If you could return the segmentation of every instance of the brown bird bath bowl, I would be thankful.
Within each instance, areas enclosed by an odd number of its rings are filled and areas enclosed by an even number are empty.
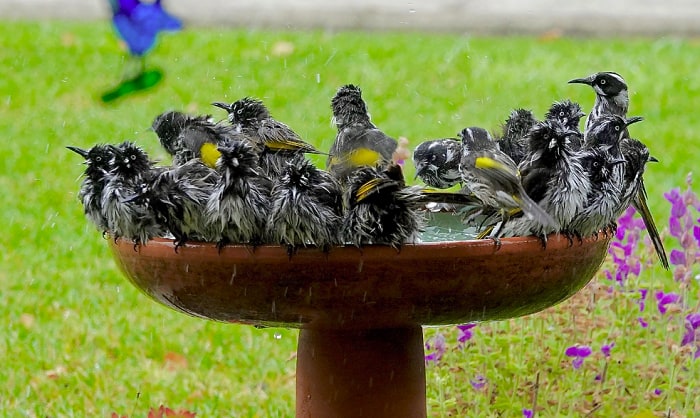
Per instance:
[[[604,260],[610,237],[590,238],[570,243],[565,237],[552,235],[545,250],[537,238],[528,237],[503,239],[500,249],[490,240],[437,242],[403,246],[400,252],[387,246],[338,247],[325,254],[316,248],[303,248],[290,258],[283,246],[262,246],[254,249],[244,246],[226,246],[219,252],[214,244],[189,242],[175,253],[172,240],[156,239],[135,251],[132,242],[119,241],[110,245],[120,267],[133,284],[159,303],[194,316],[219,321],[269,327],[300,328],[296,378],[296,417],[426,417],[426,405],[424,346],[421,326],[456,324],[477,321],[499,320],[535,313],[569,298],[590,280]]]

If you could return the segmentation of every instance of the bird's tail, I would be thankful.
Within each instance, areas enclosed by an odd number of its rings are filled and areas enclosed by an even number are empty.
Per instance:
[[[520,196],[514,196],[514,198],[526,216],[546,228],[555,230],[559,230],[561,226],[559,224],[553,217],[538,205],[535,201],[530,198],[521,186],[520,189]]]
[[[647,204],[646,192],[643,181],[632,203],[634,207],[640,214],[654,246],[655,250],[662,265],[667,270],[669,270],[669,261],[659,233],[655,224],[653,217]]]

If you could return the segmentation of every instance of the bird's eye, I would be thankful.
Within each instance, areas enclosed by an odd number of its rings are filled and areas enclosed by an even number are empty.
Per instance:
[[[600,81],[599,79],[599,84],[603,85],[606,84],[606,80],[605,79],[601,79]]]
[[[239,109],[235,112],[238,114],[239,114],[239,115],[243,113],[243,109]]]
[[[565,116],[565,112],[563,111],[562,110],[559,114],[560,117],[564,117]]]
[[[129,157],[132,161],[136,160],[136,156],[137,155],[133,154]]]
[[[544,139],[547,140],[550,138],[550,135],[547,133],[544,134]]]
[[[95,158],[96,162],[100,162],[102,161],[102,157],[99,156]]]
[[[615,126],[615,131],[619,131],[620,130],[620,126],[618,125]]]
[[[600,162],[596,161],[594,162],[593,163],[593,167],[595,168],[599,168],[600,166]]]

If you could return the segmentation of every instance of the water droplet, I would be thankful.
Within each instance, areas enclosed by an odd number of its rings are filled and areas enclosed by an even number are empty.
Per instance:
[[[277,333],[274,333],[273,337],[275,338],[273,339],[280,340],[282,337],[281,333],[276,332]]]
[[[316,80],[317,84],[320,84],[320,73],[317,73],[316,76]]]
[[[417,12],[416,11],[415,9],[409,9],[409,14],[413,14]]]

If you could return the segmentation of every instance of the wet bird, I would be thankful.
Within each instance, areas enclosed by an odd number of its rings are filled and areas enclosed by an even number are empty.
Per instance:
[[[570,146],[577,150],[582,146],[583,140],[583,134],[579,127],[580,119],[586,115],[582,110],[579,104],[566,99],[566,100],[555,102],[549,108],[545,115],[545,120],[556,120],[562,123],[571,133],[569,136]]]
[[[625,160],[625,175],[620,207],[617,211],[624,210],[631,204],[641,216],[653,244],[658,257],[663,267],[668,270],[669,268],[669,261],[661,238],[647,203],[647,193],[644,185],[643,176],[647,162],[658,162],[658,160],[650,155],[649,149],[639,140],[632,138],[624,138],[621,142],[620,146],[621,152]]]
[[[460,141],[452,138],[441,139],[426,141],[422,142],[414,151],[413,156],[414,165],[416,170],[416,177],[420,177],[427,186],[443,189],[449,188],[461,182],[461,174],[459,170],[459,166],[462,145]]]
[[[342,223],[343,209],[342,191],[336,179],[328,172],[317,168],[310,162],[301,157],[289,161],[274,181],[271,193],[271,208],[267,227],[271,242],[286,245],[290,256],[294,253],[299,246],[315,245],[327,252],[331,246],[340,244],[340,228]]]
[[[524,159],[528,152],[527,135],[530,129],[538,122],[531,110],[519,108],[511,111],[502,128],[501,136],[498,140],[499,149],[507,155],[518,165]]]
[[[607,145],[583,150],[582,165],[590,182],[590,187],[585,205],[574,217],[568,228],[569,231],[580,238],[591,236],[608,227],[616,219],[615,212],[619,204],[621,190],[614,177],[615,168],[625,163],[624,158],[616,158],[610,152],[611,147]]]
[[[556,221],[558,228],[538,222],[537,220],[526,217],[512,218],[504,227],[503,236],[516,236],[537,235],[546,240],[546,235],[556,232],[565,232],[576,214],[581,211],[586,202],[590,186],[590,182],[581,162],[583,154],[572,145],[572,137],[578,142],[577,131],[572,130],[557,119],[545,119],[534,126],[528,135],[530,153],[519,167],[521,173],[522,185],[528,196]]]
[[[113,148],[109,145],[98,144],[87,150],[77,147],[71,146],[67,146],[67,148],[83,157],[86,166],[83,179],[78,196],[83,206],[86,217],[100,230],[104,233],[109,229],[107,220],[102,209],[102,194],[110,173],[114,166],[114,153]]]
[[[160,173],[148,186],[148,201],[158,217],[159,223],[165,225],[175,239],[175,251],[189,240],[204,241],[213,241],[217,235],[214,226],[210,221],[206,211],[207,204],[220,178],[217,172],[198,159],[192,159],[179,166],[175,166]]]
[[[110,173],[102,194],[102,206],[104,215],[112,237],[116,240],[123,237],[133,241],[135,248],[139,245],[144,244],[154,237],[163,236],[167,233],[167,229],[159,223],[156,215],[150,206],[147,192],[148,186],[161,170],[155,169],[146,152],[132,142],[126,141],[112,148],[114,155],[114,168]]]
[[[361,167],[384,167],[391,163],[393,155],[398,146],[398,142],[377,128],[372,122],[360,88],[351,84],[341,86],[332,99],[331,104],[333,119],[338,131],[327,160],[327,169],[343,183],[353,171]]]
[[[194,158],[200,158],[209,168],[214,168],[219,155],[217,145],[227,140],[240,135],[232,126],[220,123],[216,123],[212,120],[210,115],[203,115],[195,116],[176,111],[168,111],[157,116],[152,123],[152,128],[156,133],[164,149],[172,156],[174,165],[180,165]]]
[[[342,231],[344,241],[360,247],[369,244],[380,244],[389,245],[397,249],[406,243],[416,242],[419,234],[424,228],[426,220],[423,214],[419,209],[420,205],[419,201],[421,196],[416,187],[406,187],[400,165],[391,165],[384,169],[380,169],[376,167],[361,167],[352,172],[348,180],[348,187],[345,192],[346,211],[343,222]]]
[[[463,152],[460,164],[463,186],[483,202],[484,206],[497,210],[501,215],[501,224],[491,236],[497,238],[502,228],[513,210],[521,209],[525,216],[549,228],[559,228],[555,219],[541,208],[531,199],[523,188],[519,171],[516,165],[510,157],[498,149],[498,145],[486,130],[476,127],[464,128],[460,133],[463,146]]]
[[[272,183],[266,176],[260,173],[259,162],[260,157],[256,149],[248,141],[232,140],[219,145],[220,156],[215,167],[220,177],[207,203],[206,212],[209,223],[215,228],[215,235],[214,240],[220,248],[229,243],[258,245],[267,242],[266,225],[270,212],[270,195]]]
[[[250,97],[246,97],[230,104],[215,102],[211,104],[227,111],[229,120],[232,126],[239,132],[250,138],[260,149],[260,166],[263,172],[272,178],[277,177],[285,167],[288,160],[298,154],[310,153],[315,154],[324,154],[312,145],[306,142],[287,125],[273,118],[267,108],[262,101]]]
[[[568,83],[575,83],[588,85],[592,87],[597,95],[592,109],[586,119],[584,132],[588,130],[597,119],[606,114],[610,114],[625,117],[628,111],[629,103],[628,87],[622,76],[614,72],[599,72],[584,78],[571,79]]]

